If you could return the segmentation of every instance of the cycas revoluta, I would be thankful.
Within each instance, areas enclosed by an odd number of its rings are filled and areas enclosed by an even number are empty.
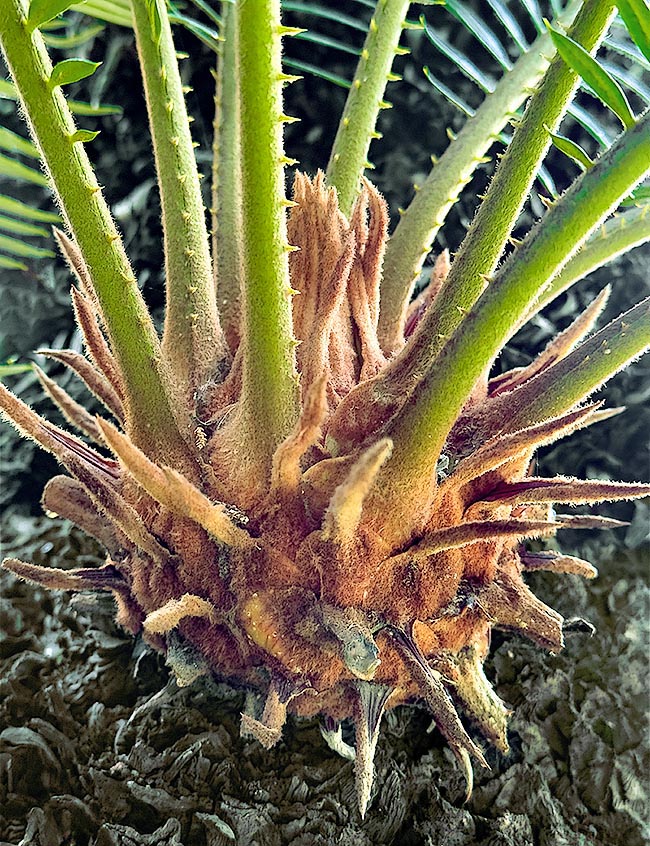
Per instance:
[[[650,486],[535,476],[530,466],[535,449],[617,412],[585,399],[649,345],[650,305],[648,299],[590,336],[608,294],[605,290],[530,366],[489,379],[490,365],[518,327],[580,276],[650,236],[647,202],[600,226],[650,169],[650,116],[622,115],[626,130],[549,210],[497,270],[497,265],[551,138],[578,84],[574,63],[587,78],[594,66],[577,62],[574,41],[593,52],[609,25],[614,7],[601,0],[587,0],[570,28],[571,45],[556,32],[541,35],[468,123],[433,170],[389,239],[386,203],[362,172],[409,2],[379,0],[326,173],[296,175],[291,199],[285,198],[282,95],[281,39],[293,31],[282,25],[276,0],[224,3],[216,122],[212,259],[182,90],[167,16],[161,0],[135,0],[134,25],[144,79],[162,200],[167,280],[166,323],[159,341],[82,145],[93,137],[75,126],[59,86],[80,78],[72,66],[52,68],[38,28],[61,10],[62,4],[11,0],[0,28],[5,55],[69,227],[56,238],[78,281],[71,296],[87,352],[48,351],[76,372],[105,406],[115,422],[93,417],[40,372],[42,384],[70,421],[99,449],[47,422],[2,387],[3,412],[22,432],[56,456],[70,474],[51,479],[42,497],[45,509],[72,520],[104,544],[109,557],[103,567],[63,571],[8,559],[3,565],[24,579],[57,589],[112,591],[120,624],[165,653],[180,685],[206,672],[265,695],[262,711],[242,715],[242,728],[270,747],[278,741],[287,712],[355,721],[358,801],[363,816],[370,800],[374,754],[382,713],[403,702],[424,701],[472,784],[471,757],[486,765],[459,712],[499,749],[507,750],[507,712],[481,669],[493,627],[515,630],[554,652],[563,646],[562,619],[528,590],[522,574],[537,568],[594,577],[590,563],[554,552],[528,552],[523,540],[551,536],[564,527],[595,528],[618,525],[605,518],[556,514],[552,506],[647,496]],[[524,114],[458,255],[439,254],[427,286],[412,302],[413,284],[444,216],[499,130],[535,87]]]

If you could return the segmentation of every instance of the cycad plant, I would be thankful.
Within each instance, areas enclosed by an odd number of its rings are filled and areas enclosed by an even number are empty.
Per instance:
[[[371,796],[374,751],[384,710],[423,700],[472,783],[471,757],[487,765],[459,713],[497,748],[507,749],[507,711],[482,672],[493,627],[515,630],[554,652],[563,645],[563,620],[529,591],[523,577],[528,569],[596,575],[591,563],[555,552],[526,550],[525,539],[551,536],[564,527],[595,528],[617,525],[606,518],[557,514],[552,507],[649,495],[649,485],[535,476],[531,462],[535,449],[617,412],[586,398],[650,345],[650,299],[589,335],[608,295],[604,291],[531,365],[490,378],[490,367],[509,338],[538,310],[591,270],[650,237],[648,203],[632,193],[650,169],[650,114],[635,116],[611,75],[592,58],[616,11],[608,0],[590,0],[568,12],[569,34],[551,25],[509,70],[435,165],[389,238],[386,202],[362,174],[410,3],[405,0],[378,0],[326,172],[297,174],[287,197],[284,167],[294,164],[283,149],[283,87],[294,79],[282,68],[282,40],[296,31],[281,22],[279,0],[223,3],[217,80],[211,243],[165,0],[133,0],[133,23],[147,100],[162,206],[167,287],[164,332],[158,337],[84,147],[95,135],[75,125],[61,87],[94,71],[84,60],[50,61],[39,28],[71,5],[65,0],[6,0],[0,28],[6,60],[66,222],[56,239],[78,282],[71,295],[87,353],[51,352],[78,374],[111,414],[112,421],[90,415],[43,373],[39,378],[69,420],[96,447],[43,419],[1,386],[3,412],[19,430],[56,456],[69,473],[50,480],[42,497],[46,510],[72,520],[106,546],[108,561],[96,569],[58,570],[9,559],[3,565],[21,577],[52,588],[113,592],[119,624],[163,652],[180,685],[208,673],[255,692],[261,705],[242,714],[242,729],[269,747],[278,742],[287,712],[326,717],[325,739],[345,752],[338,726],[347,717],[355,721],[357,800],[364,816]],[[442,251],[415,299],[414,286],[446,213],[498,134],[527,99],[527,106],[468,232],[454,260]],[[577,86],[579,73],[621,119],[625,130],[594,163],[556,133]],[[510,244],[513,228],[553,136],[585,169],[520,243]],[[641,0],[626,0],[619,8],[639,49],[650,59],[648,11]],[[623,201],[636,203],[606,222]]]

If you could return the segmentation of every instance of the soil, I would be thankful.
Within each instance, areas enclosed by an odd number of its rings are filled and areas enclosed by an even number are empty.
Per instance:
[[[330,750],[321,738],[318,721],[290,720],[277,747],[267,752],[255,741],[238,736],[245,694],[205,677],[180,690],[171,679],[161,657],[114,627],[110,599],[42,591],[3,573],[0,636],[0,846],[290,846],[399,844],[403,846],[641,846],[648,842],[647,774],[650,770],[647,728],[648,555],[637,551],[600,565],[600,579],[587,585],[576,577],[535,577],[533,588],[566,617],[588,618],[598,630],[592,638],[580,623],[560,655],[547,655],[528,642],[496,633],[487,672],[512,710],[509,756],[488,750],[489,772],[476,767],[474,793],[465,805],[462,775],[424,710],[403,707],[384,716],[377,753],[374,797],[364,822],[359,818],[354,799],[353,765]],[[5,555],[29,540],[31,560],[64,567],[94,560],[98,551],[69,524],[15,517],[5,533]]]

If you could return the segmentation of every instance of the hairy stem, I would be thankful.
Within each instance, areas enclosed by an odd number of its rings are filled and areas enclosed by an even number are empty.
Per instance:
[[[583,400],[615,374],[650,347],[650,298],[647,298],[594,334],[565,357],[513,391],[497,398],[496,405],[504,408],[501,416],[497,410],[496,416],[503,419],[507,432],[530,426],[541,420],[558,416],[567,411]],[[496,410],[490,409],[493,416]]]
[[[566,109],[578,84],[577,74],[568,67],[561,57],[555,56],[537,91],[530,100],[521,123],[499,165],[493,180],[453,263],[445,284],[445,296],[438,298],[423,319],[422,330],[431,341],[424,350],[412,350],[417,356],[416,366],[421,371],[426,370],[444,345],[446,339],[455,329],[484,289],[496,265],[523,205],[541,162],[550,144],[550,138],[547,127],[554,131]],[[608,0],[587,0],[578,14],[570,32],[572,38],[591,51],[603,37],[614,9]]]
[[[402,347],[406,314],[415,282],[436,235],[460,193],[508,120],[530,94],[530,90],[538,83],[554,50],[549,33],[543,33],[503,77],[462,129],[433,168],[402,215],[387,245],[385,256],[378,332],[382,347],[387,354]]]
[[[393,501],[400,499],[398,491],[411,496],[415,486],[430,486],[436,464],[446,438],[478,379],[494,359],[510,334],[512,325],[527,313],[539,293],[602,221],[650,170],[650,111],[630,130],[625,132],[591,169],[580,177],[529,234],[519,249],[509,257],[480,301],[447,343],[437,361],[414,391],[398,419],[389,425],[387,434],[393,438],[394,451],[384,470],[383,497],[390,488]]]
[[[286,210],[288,203],[284,196],[284,166],[287,160],[283,153],[282,126],[287,119],[282,110],[281,36],[287,31],[280,25],[280,0],[247,0],[236,6],[237,64],[241,110],[240,133],[241,142],[243,259],[242,324],[243,372],[240,408],[244,439],[248,441],[253,462],[270,472],[272,455],[279,442],[286,436],[297,419],[298,399],[291,307],[292,292],[289,279]]]
[[[623,211],[606,222],[594,233],[577,254],[573,256],[560,272],[543,291],[526,318],[527,320],[575,283],[595,270],[635,247],[650,241],[650,202],[642,205]]]
[[[367,164],[368,152],[372,138],[376,136],[375,127],[379,111],[390,106],[382,99],[398,45],[407,10],[410,4],[409,0],[378,0],[335,139],[327,171],[327,182],[337,189],[340,209],[348,218],[360,187],[360,181]]]
[[[33,135],[49,174],[68,226],[73,233],[97,292],[113,350],[124,378],[126,395],[127,427],[134,440],[150,451],[154,446],[170,455],[184,450],[170,408],[171,389],[161,365],[159,342],[122,244],[82,143],[75,141],[76,126],[61,90],[48,85],[52,66],[40,32],[28,28],[25,4],[20,0],[9,0],[3,7],[0,28],[3,49]]]
[[[239,339],[239,321],[241,306],[242,272],[242,209],[241,186],[241,155],[239,133],[239,109],[236,74],[236,50],[234,26],[234,5],[224,2],[222,10],[222,24],[215,99],[213,154],[212,203],[212,246],[214,273],[218,310],[226,338],[232,350],[237,346]]]
[[[204,208],[188,118],[169,20],[163,0],[136,0],[132,3],[134,27],[145,91],[161,199],[166,271],[166,314],[162,348],[183,397],[187,397],[213,372],[216,362],[223,356],[223,342],[218,320]]]

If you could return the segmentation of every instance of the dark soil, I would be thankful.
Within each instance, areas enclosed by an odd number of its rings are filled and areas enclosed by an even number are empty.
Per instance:
[[[364,823],[355,808],[352,763],[337,756],[321,739],[318,722],[290,720],[280,744],[270,752],[238,733],[245,695],[205,677],[181,690],[170,680],[162,658],[114,628],[110,600],[44,592],[3,573],[0,640],[0,846],[220,846],[227,844],[312,846],[318,844],[462,846],[642,846],[648,842],[646,788],[650,754],[646,729],[648,620],[648,555],[625,553],[611,563],[601,563],[601,578],[588,585],[573,577],[535,578],[535,590],[567,617],[584,617],[596,625],[597,635],[568,634],[565,652],[549,656],[525,641],[496,635],[488,671],[500,696],[513,708],[509,757],[489,750],[490,773],[476,769],[474,796],[463,806],[464,783],[452,756],[423,710],[400,708],[384,717],[377,753],[375,795]],[[59,566],[92,559],[97,551],[70,526],[16,518],[6,533],[5,554],[31,537],[30,559]]]

